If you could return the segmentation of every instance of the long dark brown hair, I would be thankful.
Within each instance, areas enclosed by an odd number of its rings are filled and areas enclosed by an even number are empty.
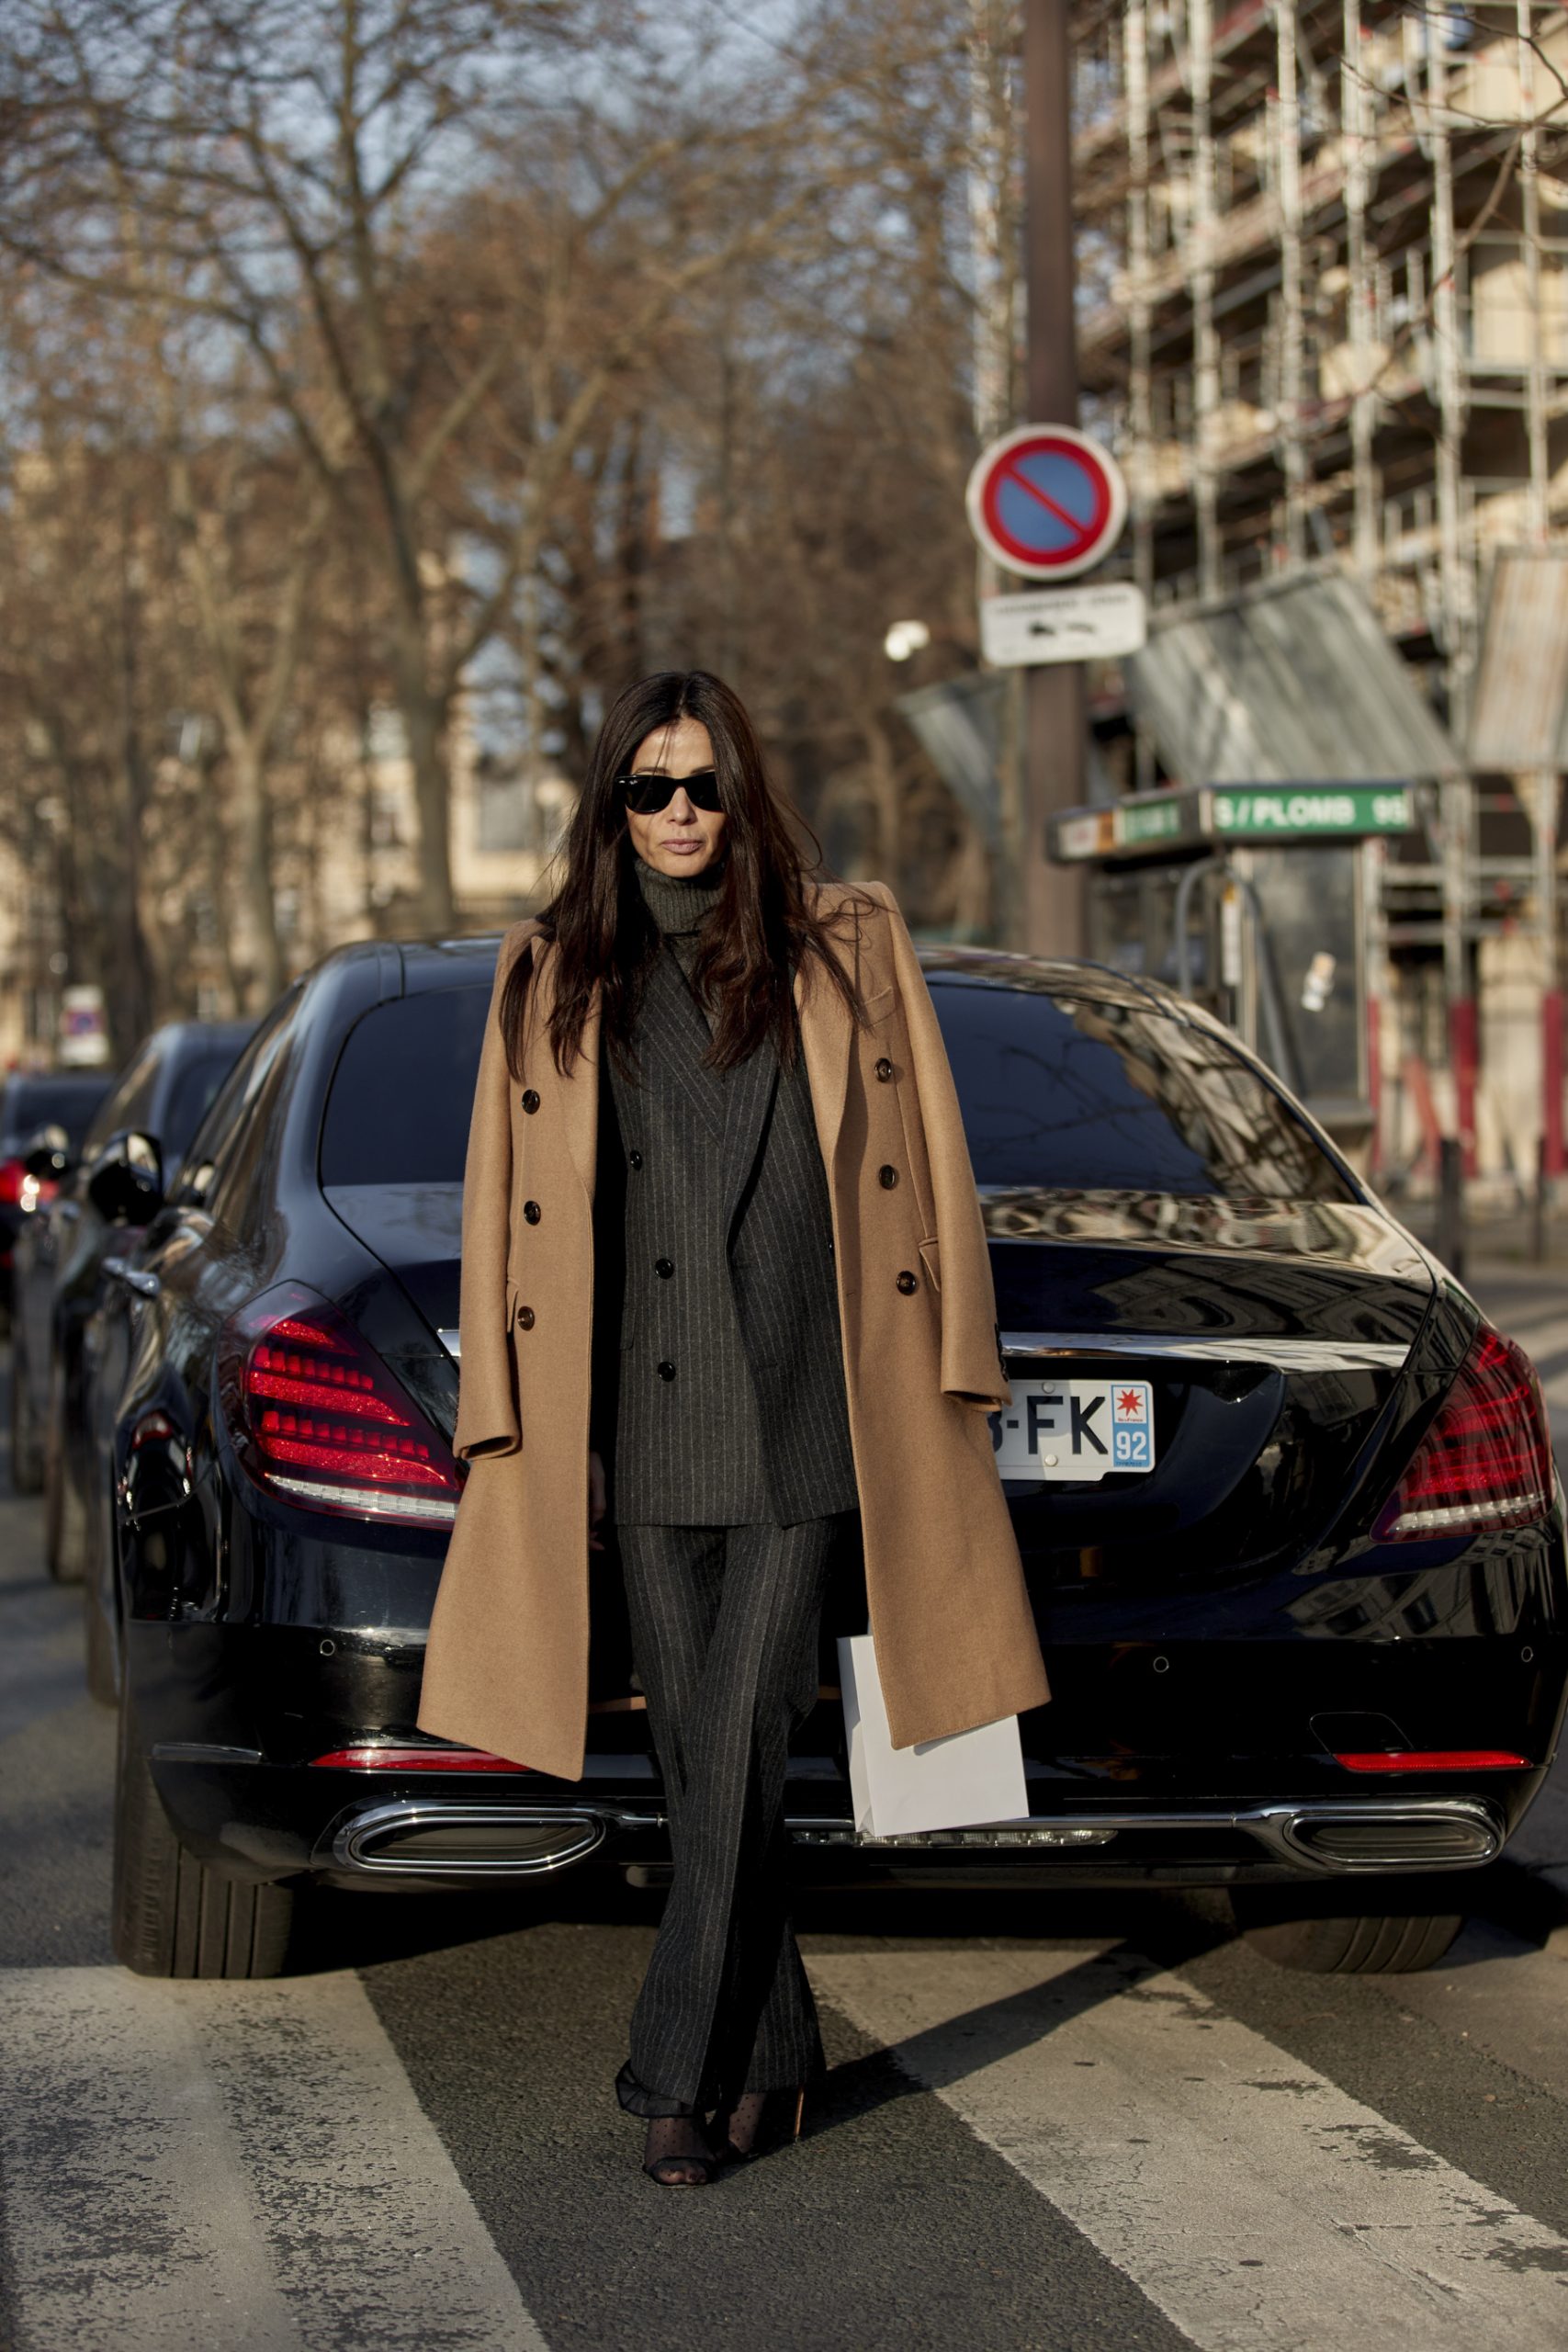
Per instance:
[[[712,742],[720,802],[726,816],[723,877],[703,932],[691,979],[713,1025],[706,1060],[719,1069],[731,1068],[768,1043],[787,1063],[797,1046],[792,983],[795,970],[835,988],[856,1020],[865,1018],[859,991],[830,948],[829,928],[807,899],[806,865],[791,824],[810,839],[817,868],[820,850],[802,820],[773,794],[754,728],[739,696],[716,675],[696,670],[658,673],[626,688],[607,713],[592,755],[581,796],[561,846],[562,883],[539,920],[555,948],[555,984],[548,1035],[557,1068],[567,1076],[576,1061],[594,988],[603,985],[603,1034],[625,1067],[641,993],[660,947],[660,935],[637,885],[625,801],[618,784],[648,736],[687,717],[705,726]],[[513,1077],[521,1075],[530,956],[515,963],[502,992],[501,1020]]]

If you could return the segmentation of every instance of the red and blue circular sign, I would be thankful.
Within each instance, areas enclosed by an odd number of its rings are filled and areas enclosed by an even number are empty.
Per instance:
[[[1068,426],[1031,425],[1017,429],[991,444],[976,462],[967,485],[966,504],[971,528],[982,547],[1004,568],[1033,578],[1060,580],[1072,577],[1103,560],[1121,534],[1128,507],[1125,485],[1117,462],[1096,441]]]

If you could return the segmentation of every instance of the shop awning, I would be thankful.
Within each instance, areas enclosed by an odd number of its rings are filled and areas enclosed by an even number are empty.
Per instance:
[[[1422,693],[1419,678],[1389,640],[1359,585],[1340,572],[1295,575],[1161,626],[1156,616],[1146,648],[1124,665],[1134,714],[1151,731],[1167,771],[1185,785],[1418,781],[1462,773],[1464,762]]]

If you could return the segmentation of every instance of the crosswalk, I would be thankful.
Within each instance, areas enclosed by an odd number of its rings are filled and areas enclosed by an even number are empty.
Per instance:
[[[543,2352],[543,2343],[355,1973],[254,1984],[170,1984],[141,1980],[114,1968],[0,1972],[0,2156],[18,2352]]]
[[[1221,2007],[1184,1975],[1113,1939],[920,1943],[814,1938],[810,1971],[819,1996],[1081,2235],[1083,2262],[1113,2266],[1171,2334],[1209,2352],[1560,2352],[1568,2340],[1568,2237]],[[253,1985],[148,1984],[109,1966],[0,1971],[0,2151],[15,2352],[536,2352],[624,2340],[587,2307],[547,2335],[530,2312],[526,2256],[506,2267],[355,1972]],[[753,2214],[787,2232],[805,2167],[834,2162],[830,2085],[827,2117],[787,2165],[746,2177]],[[1551,2011],[1559,1963],[1530,1954],[1551,2075],[1568,2030]],[[637,2179],[627,2145],[623,2184],[629,2227],[668,2211]],[[937,2323],[911,2346],[949,2341]],[[839,2344],[859,2352],[849,2314]]]
[[[1258,2033],[1224,2015],[1190,1984],[1121,1947],[1092,1944],[1048,1952],[985,1949],[835,1957],[817,1971],[823,1990],[1081,2230],[1194,2343],[1212,2352],[1463,2352],[1505,2341],[1520,2352],[1560,2352],[1568,2339],[1568,2243]]]

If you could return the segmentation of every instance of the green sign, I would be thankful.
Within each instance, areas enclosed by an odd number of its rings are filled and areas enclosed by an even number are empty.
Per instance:
[[[1259,841],[1404,832],[1411,827],[1414,818],[1410,792],[1404,786],[1269,785],[1240,787],[1213,787],[1211,829],[1217,837]]]
[[[1059,863],[1090,862],[1216,839],[1242,842],[1294,842],[1405,832],[1415,822],[1414,795],[1406,785],[1268,784],[1172,788],[1127,797],[1106,808],[1068,810],[1054,820],[1049,831],[1049,854]]]
[[[1115,809],[1115,839],[1119,846],[1128,847],[1179,839],[1183,834],[1185,811],[1179,799],[1148,796],[1144,799],[1133,798]]]

